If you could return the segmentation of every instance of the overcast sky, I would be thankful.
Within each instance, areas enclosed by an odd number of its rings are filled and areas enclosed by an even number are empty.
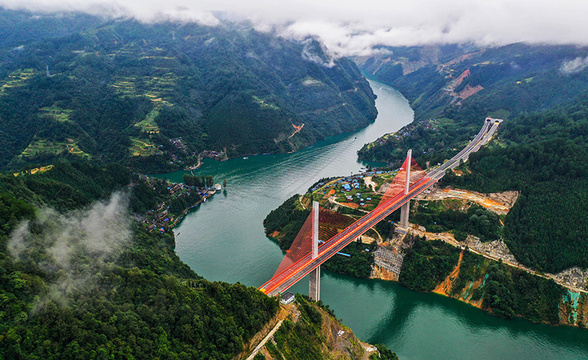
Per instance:
[[[584,0],[403,0],[243,0],[239,1],[219,0],[0,0],[0,6],[13,9],[22,8],[45,11],[62,10],[76,10],[120,16],[132,16],[144,21],[157,21],[163,18],[197,22],[208,25],[216,25],[218,21],[214,14],[220,11],[230,14],[233,18],[249,19],[261,30],[275,30],[287,37],[301,38],[311,35],[318,36],[331,51],[339,55],[368,55],[376,45],[415,45],[440,43],[474,42],[485,45],[498,45],[522,41],[526,42],[588,45],[588,1]]]

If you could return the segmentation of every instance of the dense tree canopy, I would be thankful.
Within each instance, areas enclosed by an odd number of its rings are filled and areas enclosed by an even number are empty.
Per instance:
[[[90,224],[113,210],[110,204],[93,213],[95,200],[106,200],[115,190],[126,187],[134,176],[126,168],[114,165],[104,167],[62,161],[43,173],[0,174],[0,339],[0,359],[141,359],[231,359],[242,350],[243,344],[265,325],[278,309],[277,301],[240,284],[213,283],[202,279],[178,258],[174,251],[174,238],[171,232],[148,231],[144,225],[131,222],[124,208],[111,217],[115,237],[108,242],[108,229]],[[156,188],[147,186],[138,180],[129,199],[138,208],[150,207],[164,194]],[[44,204],[59,208],[61,213],[45,209]],[[22,220],[31,220],[18,228],[20,232],[12,233]],[[142,203],[136,203],[138,195]],[[37,210],[31,204],[40,205]]]
[[[507,123],[501,133],[501,137],[508,146],[488,148],[472,155],[464,176],[448,176],[443,183],[486,192],[513,190],[521,191],[521,196],[506,218],[504,232],[507,243],[518,260],[537,269],[550,272],[557,272],[573,266],[587,267],[588,243],[587,230],[588,219],[584,210],[588,205],[588,188],[586,163],[588,159],[588,150],[585,140],[588,135],[588,97],[579,97],[576,103],[549,111],[522,116]]]
[[[0,157],[0,169],[17,168],[33,163],[49,164],[56,158],[91,159],[107,162],[117,161],[152,173],[178,169],[197,164],[197,154],[206,149],[224,152],[227,156],[297,150],[327,136],[366,127],[375,117],[374,95],[354,63],[347,59],[336,59],[332,67],[324,66],[320,60],[328,57],[315,42],[297,43],[256,31],[249,26],[229,23],[216,27],[174,23],[145,24],[131,19],[106,19],[73,13],[61,14],[38,14],[0,9],[0,142],[4,145]],[[13,32],[27,28],[24,34]],[[314,61],[303,54],[312,54]]]
[[[401,284],[413,290],[427,292],[431,291],[450,274],[457,264],[460,250],[439,240],[427,241],[423,238],[418,237],[414,237],[409,240],[414,242],[411,248],[406,249],[399,280]]]

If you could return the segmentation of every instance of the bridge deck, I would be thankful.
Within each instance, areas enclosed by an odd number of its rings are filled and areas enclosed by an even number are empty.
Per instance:
[[[410,186],[408,194],[399,194],[392,198],[352,224],[340,233],[336,235],[320,246],[318,256],[313,259],[310,253],[258,288],[269,296],[275,296],[289,288],[306,275],[319,266],[365,232],[420,193],[442,178],[446,170],[458,166],[462,159],[467,159],[471,153],[477,151],[481,145],[485,144],[495,132],[501,120],[487,118],[481,130],[471,142],[461,151],[451,159]]]

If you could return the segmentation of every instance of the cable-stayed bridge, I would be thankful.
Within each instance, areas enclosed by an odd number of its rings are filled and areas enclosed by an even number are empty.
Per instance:
[[[377,207],[363,217],[347,226],[343,230],[322,241],[319,240],[319,219],[323,217],[334,216],[327,211],[319,209],[318,203],[313,203],[313,211],[273,277],[258,289],[270,296],[275,296],[289,288],[305,276],[310,274],[310,287],[309,296],[316,301],[320,298],[320,265],[396,210],[402,208],[400,225],[406,227],[408,223],[409,201],[414,197],[441,179],[447,170],[457,167],[462,161],[466,161],[471,153],[476,151],[483,145],[487,143],[496,131],[502,120],[486,118],[483,127],[473,140],[455,156],[440,166],[425,174],[412,158],[410,149],[405,161]]]

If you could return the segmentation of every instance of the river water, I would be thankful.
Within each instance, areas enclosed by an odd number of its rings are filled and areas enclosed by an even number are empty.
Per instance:
[[[292,154],[262,155],[219,162],[208,159],[194,174],[213,175],[218,183],[227,178],[226,192],[217,194],[187,216],[176,229],[176,251],[180,258],[200,275],[211,281],[239,282],[257,288],[272,276],[283,256],[277,245],[265,237],[262,222],[265,216],[293,194],[303,193],[320,178],[358,173],[364,164],[357,161],[356,151],[363,145],[386,133],[395,131],[412,121],[413,113],[404,97],[388,86],[372,81],[371,85],[378,98],[376,102],[379,114],[374,124],[357,132],[334,137]],[[393,282],[357,279],[323,270],[321,280],[321,299],[332,308],[345,325],[349,326],[360,339],[372,343],[384,343],[404,360],[411,359],[588,359],[588,330],[533,324],[521,319],[502,320],[458,301],[434,294],[424,294],[411,291]],[[308,281],[302,280],[291,289],[296,292],[308,294]],[[183,171],[163,175],[170,180],[181,182]]]

